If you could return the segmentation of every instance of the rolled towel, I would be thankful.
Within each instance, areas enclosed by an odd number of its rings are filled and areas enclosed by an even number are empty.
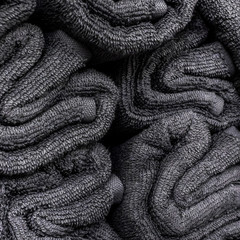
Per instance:
[[[17,240],[44,240],[63,239],[67,240],[74,239],[89,239],[115,240],[119,238],[106,222],[105,218],[113,204],[120,202],[123,194],[123,185],[117,176],[111,174],[111,161],[108,151],[100,144],[93,144],[79,149],[68,154],[57,161],[41,168],[34,173],[13,178],[9,177],[1,178],[0,198],[1,202],[1,224],[0,233],[1,239],[6,240],[14,239]]]
[[[123,0],[118,1],[108,0],[103,0],[99,1],[91,0],[86,1],[82,0],[76,1],[68,0],[64,1],[58,0],[38,0],[35,15],[36,21],[41,24],[57,26],[61,26],[78,39],[98,48],[104,51],[104,55],[107,52],[114,54],[119,57],[152,49],[168,40],[176,33],[182,30],[191,19],[197,0],[135,0],[131,1]]]
[[[230,57],[226,50],[221,43],[217,41],[213,42],[206,41],[208,34],[208,30],[200,18],[196,17],[187,28],[173,39],[162,46],[150,54],[138,55],[132,56],[122,62],[119,68],[119,72],[116,77],[121,93],[120,101],[116,119],[116,125],[118,129],[124,129],[128,131],[141,129],[146,127],[155,121],[166,116],[189,109],[201,114],[210,123],[213,128],[221,128],[239,122],[240,118],[240,98],[234,86],[230,81],[233,76],[234,78],[235,69]]]
[[[114,210],[111,223],[123,239],[150,240],[162,239],[181,240],[213,240],[240,239],[240,166],[240,133],[234,126],[223,131],[213,134],[202,116],[191,111],[187,111],[160,120],[138,135],[112,150],[113,160],[117,174],[122,181],[125,189],[123,199],[120,205]]]
[[[218,39],[230,52],[236,66],[240,71],[240,45],[239,41],[240,37],[240,31],[239,27],[240,19],[240,2],[232,0],[198,0],[198,9],[211,26],[214,33]]]
[[[102,138],[109,128],[113,118],[118,94],[115,86],[109,78],[103,74],[92,69],[75,72],[85,66],[86,62],[91,56],[88,50],[60,30],[45,34],[36,26],[26,23],[17,27],[1,38],[0,43],[0,91],[0,174],[16,174],[32,172],[39,167],[52,161],[75,149],[80,145],[84,145]]]

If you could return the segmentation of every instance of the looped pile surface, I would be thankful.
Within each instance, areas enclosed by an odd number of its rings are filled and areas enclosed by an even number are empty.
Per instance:
[[[240,158],[240,133],[234,126],[216,134],[211,133],[208,126],[200,116],[192,112],[187,112],[162,119],[132,139],[113,150],[113,159],[116,164],[115,168],[124,185],[125,190],[123,200],[114,212],[112,221],[114,227],[123,239],[160,239],[209,240],[238,239],[240,235],[240,209],[239,200],[240,194],[239,182],[240,170],[239,166]]]
[[[109,153],[104,146],[97,142],[105,135],[109,128],[113,119],[118,97],[118,90],[110,78],[94,69],[85,67],[92,55],[85,46],[73,39],[63,31],[56,29],[50,32],[28,22],[30,16],[34,13],[36,5],[35,1],[10,1],[6,0],[0,4],[0,71],[0,199],[0,240],[16,240],[91,239],[114,240],[119,238],[112,228],[105,221],[112,205],[121,201],[123,190],[123,186],[120,180],[111,171],[111,162]]]
[[[176,33],[182,30],[191,19],[193,11],[197,1],[193,0],[141,0],[125,1],[103,0],[99,1],[91,0],[86,1],[82,0],[76,1],[66,0],[68,1],[54,0],[39,0],[37,6],[37,20],[42,19],[42,23],[52,23],[65,29],[75,37],[82,41],[86,42],[91,45],[110,53],[118,57],[141,52],[155,48],[159,45],[168,40]]]
[[[73,73],[85,66],[86,61],[90,55],[87,50],[61,31],[43,34],[39,28],[26,23],[11,31],[0,40],[2,51],[0,74],[2,80],[0,84],[1,91],[0,96],[0,173],[5,174],[15,174],[33,171],[38,167],[48,163],[81,145],[85,145],[93,141],[99,140],[107,132],[113,118],[117,99],[117,89],[109,78],[93,69],[86,69]]]
[[[94,144],[79,149],[68,154],[54,163],[49,164],[41,168],[33,174],[14,178],[7,177],[1,180],[1,214],[2,228],[1,239],[16,239],[20,240],[25,239],[82,239],[119,239],[114,232],[105,222],[105,218],[109,211],[112,204],[120,201],[122,196],[123,188],[119,179],[113,175],[111,177],[111,163],[109,154],[105,148],[100,144]]]
[[[199,0],[198,5],[198,9],[200,13],[204,16],[204,18],[212,28],[212,29],[218,40],[222,42],[227,49],[231,52],[231,55],[239,71],[240,68],[240,45],[239,41],[240,35],[239,23],[240,19],[240,2],[232,0]]]
[[[238,93],[233,84],[230,80],[235,76],[236,70],[230,55],[220,41],[209,41],[209,30],[201,19],[196,16],[186,29],[179,34],[173,39],[160,47],[152,53],[148,54],[131,56],[123,61],[119,68],[118,74],[116,78],[121,92],[119,107],[117,113],[116,124],[118,128],[129,131],[142,129],[152,124],[157,120],[169,115],[173,115],[187,109],[192,110],[203,115],[207,122],[215,129],[222,128],[239,123],[240,117],[240,99]]]
[[[1,0],[0,5],[0,240],[188,240],[240,240],[240,235],[240,67],[240,0],[48,0]]]

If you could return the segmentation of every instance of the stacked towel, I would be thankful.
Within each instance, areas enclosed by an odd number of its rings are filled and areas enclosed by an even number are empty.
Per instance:
[[[204,17],[208,22],[217,38],[228,50],[231,54],[233,60],[237,68],[239,77],[240,66],[240,34],[239,24],[240,20],[240,1],[228,0],[200,0],[198,6],[200,11]],[[235,86],[240,94],[240,82],[238,76],[235,80]]]
[[[121,182],[117,177],[111,174],[111,163],[108,151],[100,144],[93,144],[74,151],[61,158],[56,162],[43,167],[31,175],[19,176],[13,178],[7,177],[1,180],[1,239],[6,240],[16,239],[17,240],[31,240],[36,239],[40,240],[61,239],[90,239],[115,240],[119,238],[104,220],[109,211],[112,204],[117,203],[121,200],[123,189]]]
[[[0,84],[0,130],[0,172],[6,174],[13,174],[29,172],[58,158],[84,144],[99,140],[107,131],[113,119],[117,97],[117,89],[108,77],[92,69],[87,69],[74,73],[77,70],[84,66],[89,55],[87,51],[61,31],[49,33],[44,36],[38,27],[28,24],[23,24],[10,32],[0,40],[1,56],[0,76],[2,80]]]
[[[49,26],[49,24],[57,27],[61,26],[78,39],[98,48],[98,51],[104,50],[104,56],[107,52],[119,57],[152,49],[168,40],[176,33],[183,29],[191,19],[194,8],[196,5],[197,0],[136,0],[130,1],[122,0],[120,1],[106,0],[97,1],[93,0],[84,1],[84,0],[75,1],[69,0],[64,1],[58,0],[38,0],[36,15],[37,21]]]
[[[0,240],[194,240],[240,240],[240,130],[240,43],[240,0],[47,0],[1,0],[0,5]]]
[[[202,116],[187,110],[186,112],[169,117],[160,120],[137,136],[113,150],[112,155],[116,164],[115,168],[124,185],[125,190],[123,200],[119,207],[113,212],[113,225],[123,239],[152,240],[160,239],[183,240],[210,240],[240,239],[240,187],[239,183],[240,177],[240,132],[233,126],[221,132],[212,134]]]
[[[112,205],[120,201],[123,193],[123,187],[120,180],[115,176],[111,174],[111,162],[108,151],[101,144],[97,143],[107,132],[113,120],[118,96],[118,90],[110,78],[94,69],[86,68],[86,63],[92,56],[85,46],[77,42],[61,30],[47,32],[32,24],[25,22],[33,12],[35,7],[34,1],[7,1],[0,4],[0,66],[0,193],[0,239],[6,240],[65,239],[93,239],[114,240],[119,238],[106,222],[106,217]]]
[[[143,129],[159,119],[188,109],[200,113],[210,123],[213,128],[222,128],[239,122],[240,118],[240,99],[236,89],[231,81],[235,74],[235,68],[230,56],[223,45],[218,41],[209,41],[208,29],[200,18],[196,16],[186,29],[179,34],[173,39],[157,49],[153,53],[141,55],[132,56],[123,61],[119,68],[119,72],[116,78],[120,88],[121,94],[117,116],[116,127],[129,131]]]

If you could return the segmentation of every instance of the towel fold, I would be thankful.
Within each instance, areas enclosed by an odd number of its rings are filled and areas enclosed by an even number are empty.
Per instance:
[[[2,0],[0,3],[0,23],[1,21],[0,30],[0,37],[2,36],[8,31],[19,24],[27,20],[32,15],[35,10],[36,6],[36,0],[10,0],[12,1],[6,0]]]
[[[197,0],[137,0],[129,1],[123,0],[119,1],[107,0],[99,1],[91,0],[85,1],[81,0],[77,1],[45,0],[38,0],[35,15],[36,22],[49,26],[61,26],[78,39],[98,48],[99,51],[103,50],[105,56],[108,53],[113,54],[117,57],[121,57],[130,54],[146,51],[154,48],[168,40],[176,33],[182,30],[191,19],[193,11],[196,5]]]
[[[112,222],[114,227],[123,239],[152,240],[158,239],[199,240],[213,240],[240,239],[240,187],[239,183],[240,177],[240,133],[235,126],[214,134],[210,132],[208,124],[204,120],[202,116],[191,111],[186,112],[162,119],[127,142],[113,149],[112,154],[117,174],[122,181],[125,189],[122,203],[115,210],[112,217]]]
[[[218,40],[222,42],[227,49],[231,52],[231,55],[239,71],[240,69],[240,45],[239,41],[240,37],[240,31],[239,27],[240,17],[240,2],[232,0],[199,0],[198,5],[198,9],[207,21],[211,27]]]
[[[120,180],[115,175],[111,175],[111,163],[108,151],[100,144],[93,144],[79,149],[68,154],[57,161],[41,168],[35,173],[12,178],[10,177],[2,178],[0,191],[1,211],[0,215],[1,223],[0,235],[3,240],[8,240],[13,239],[20,240],[24,239],[29,240],[42,239],[46,240],[55,239],[114,239],[119,239],[117,235],[104,220],[113,204],[121,201],[123,193],[123,186]]]
[[[0,5],[0,240],[7,240],[211,240],[240,239],[240,129],[240,83],[239,79],[240,61],[240,0],[43,0],[1,0]],[[103,143],[108,145],[110,153],[106,148]]]
[[[216,36],[219,41],[224,45],[231,54],[233,61],[237,68],[238,72],[238,77],[234,79],[234,83],[239,93],[240,93],[240,83],[239,79],[240,63],[240,30],[239,26],[240,20],[240,1],[228,0],[200,0],[198,4],[198,9],[207,21],[212,28],[212,30]]]
[[[26,23],[12,30],[2,37],[0,41],[0,79],[0,174],[19,174],[34,171],[39,167],[52,161],[75,149],[79,146],[101,139],[110,127],[114,114],[118,94],[115,86],[107,76],[93,69],[79,70],[85,66],[91,55],[85,47],[74,40],[62,31],[58,30],[54,32],[44,33],[36,26]]]
[[[112,205],[120,202],[123,194],[123,185],[116,175],[111,174],[111,163],[109,154],[103,145],[95,142],[102,138],[108,130],[113,119],[119,91],[109,77],[93,69],[86,68],[86,63],[91,58],[91,54],[86,47],[73,39],[60,29],[50,32],[44,31],[35,25],[26,22],[34,11],[36,5],[35,1],[5,1],[0,3],[0,69],[0,201],[0,240],[11,240],[90,239],[114,240],[119,238],[105,220]]]
[[[150,54],[139,55],[131,56],[118,65],[119,71],[116,80],[120,88],[121,94],[116,120],[116,125],[118,129],[124,129],[128,131],[138,130],[148,126],[157,120],[166,116],[189,109],[194,111],[203,115],[213,128],[220,128],[228,126],[235,123],[239,123],[240,117],[240,98],[230,79],[234,77],[235,71],[235,67],[230,56],[223,45],[218,41],[210,42],[208,38],[208,29],[200,18],[196,16],[188,27],[174,38]]]

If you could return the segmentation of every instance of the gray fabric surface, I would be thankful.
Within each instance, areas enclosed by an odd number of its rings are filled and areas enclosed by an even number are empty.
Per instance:
[[[240,73],[240,4],[238,0],[66,0],[1,0],[0,5],[0,240],[203,240],[240,240]]]
[[[85,1],[81,0],[77,1],[45,0],[39,0],[37,6],[36,12],[38,19],[42,19],[42,22],[52,23],[65,29],[79,40],[84,41],[105,51],[119,57],[130,54],[146,51],[154,48],[168,40],[176,33],[183,29],[190,20],[197,0],[144,0],[124,1],[103,0],[99,1],[91,0]]]
[[[108,77],[92,69],[88,69],[73,73],[84,67],[89,56],[86,50],[75,42],[64,33],[60,31],[44,34],[34,25],[25,24],[8,33],[2,40],[2,64],[0,68],[1,85],[0,102],[0,128],[1,132],[0,139],[1,149],[0,172],[4,174],[13,174],[33,171],[38,167],[62,156],[69,151],[73,150],[78,146],[99,140],[107,131],[113,118],[117,97],[117,89]],[[21,46],[16,53],[15,49],[16,45]]]
[[[1,233],[1,239],[15,239],[19,240],[46,239],[119,239],[113,230],[105,223],[104,219],[108,213],[111,206],[115,201],[116,196],[122,195],[122,185],[116,176],[111,177],[111,162],[108,151],[101,144],[94,144],[87,147],[83,147],[68,154],[54,163],[49,164],[41,168],[33,174],[22,177],[12,178],[6,177],[1,182],[2,189],[1,196],[5,196],[1,203],[1,220],[3,229]]]
[[[123,194],[123,185],[117,176],[111,174],[111,164],[110,155],[106,148],[97,142],[105,135],[109,128],[113,119],[118,97],[118,91],[112,80],[104,74],[92,68],[86,66],[92,55],[86,47],[69,36],[64,31],[56,29],[50,32],[45,31],[26,21],[34,11],[37,4],[33,1],[7,1],[0,2],[0,142],[0,240],[16,240],[91,239],[114,240],[119,238],[112,228],[105,221],[112,205],[120,201]]]
[[[240,61],[239,63],[240,55],[240,42],[239,44],[240,32],[239,26],[240,18],[240,2],[232,0],[199,0],[198,4],[199,12],[201,13],[212,28],[214,33],[218,39],[231,53],[231,55],[238,69],[240,69]]]
[[[123,239],[150,239],[213,240],[240,239],[240,228],[239,181],[240,143],[239,132],[234,126],[215,135],[210,132],[209,127],[200,115],[188,111],[183,113],[161,119],[143,132],[121,145],[113,149],[112,155],[117,173],[123,183],[125,190],[122,203],[115,209],[112,219],[112,224]]]
[[[231,54],[233,60],[238,71],[239,76],[240,64],[240,44],[239,40],[240,36],[240,30],[239,26],[240,18],[240,2],[232,0],[216,0],[210,1],[200,0],[198,4],[198,9],[211,27],[218,40],[224,45]],[[238,76],[234,81],[238,92],[240,92],[240,82]]]
[[[121,95],[117,112],[116,123],[117,129],[128,131],[143,129],[161,118],[189,109],[202,114],[207,121],[215,129],[223,128],[234,124],[238,124],[240,119],[240,99],[238,93],[230,79],[234,77],[236,72],[230,55],[220,41],[211,41],[207,40],[209,31],[201,19],[197,17],[192,20],[190,25],[173,39],[151,53],[142,55],[134,55],[124,60],[118,67],[118,74],[114,75],[120,89]]]

